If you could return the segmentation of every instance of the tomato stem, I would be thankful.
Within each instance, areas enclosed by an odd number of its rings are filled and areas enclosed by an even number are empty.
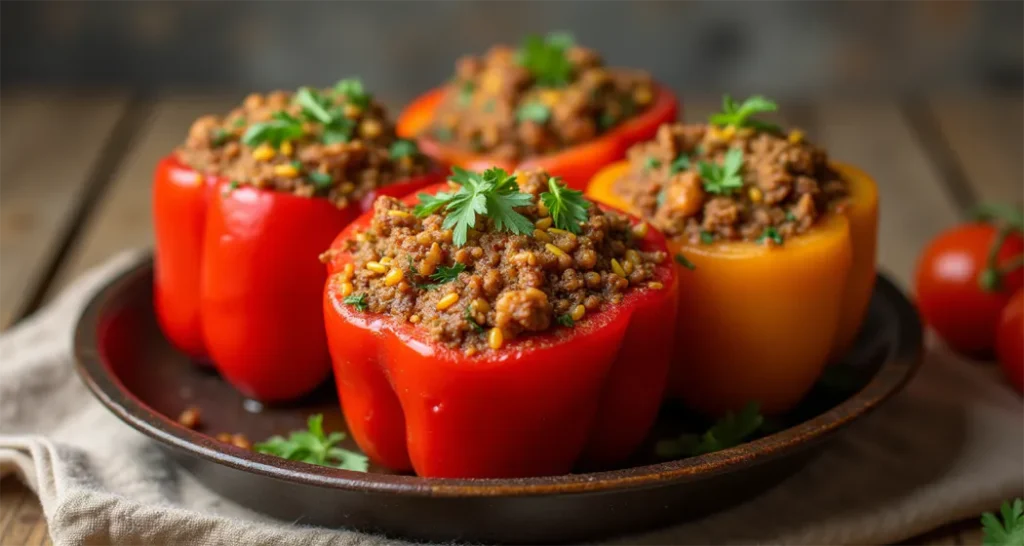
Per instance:
[[[998,230],[996,236],[990,249],[986,261],[986,267],[979,273],[978,282],[981,289],[986,292],[996,292],[1002,289],[1002,276],[1005,272],[1000,270],[998,262],[998,255],[1009,234],[1017,229],[1010,225],[1003,225]]]
[[[975,206],[970,213],[970,217],[975,220],[985,222],[1001,221],[1014,230],[1020,232],[1024,232],[1024,211],[1017,207],[1000,203],[985,203]]]

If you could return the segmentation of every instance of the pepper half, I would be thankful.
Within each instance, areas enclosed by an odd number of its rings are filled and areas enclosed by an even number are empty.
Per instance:
[[[269,402],[293,399],[313,389],[329,375],[330,365],[319,302],[325,274],[317,257],[338,231],[365,211],[377,195],[401,196],[443,179],[440,171],[379,188],[359,201],[340,209],[325,199],[304,197],[244,185],[235,189],[221,178],[201,175],[171,155],[160,161],[155,179],[154,212],[156,227],[156,260],[155,287],[157,314],[169,340],[192,357],[208,355],[225,378],[244,395]]]
[[[680,309],[682,319],[677,324],[675,360],[670,379],[669,394],[683,399],[690,407],[714,416],[738,410],[751,401],[757,401],[765,414],[779,414],[795,406],[811,388],[829,360],[846,350],[860,328],[874,287],[878,200],[875,182],[863,172],[846,164],[830,164],[848,184],[850,199],[843,213],[827,215],[807,234],[787,239],[782,247],[767,247],[751,242],[718,242],[708,245],[668,241],[671,252],[684,255],[695,267],[691,270],[681,269]],[[629,212],[632,205],[615,192],[615,183],[628,172],[628,163],[623,161],[607,167],[596,176],[586,193],[592,199]]]
[[[676,120],[679,108],[677,98],[666,88],[657,85],[654,100],[649,108],[588,142],[557,153],[544,156],[527,158],[517,164],[454,147],[422,134],[430,124],[443,97],[443,89],[434,89],[420,96],[407,106],[397,120],[397,134],[403,138],[416,138],[420,149],[427,155],[444,164],[458,166],[471,170],[482,170],[495,165],[509,172],[518,171],[542,170],[560,178],[572,189],[583,190],[594,175],[604,166],[624,157],[628,148],[636,143],[653,138],[660,124]]]
[[[499,348],[471,356],[431,339],[426,329],[382,315],[361,311],[343,303],[341,288],[332,276],[353,260],[342,244],[371,222],[372,212],[349,225],[335,240],[323,296],[323,309],[338,391],[350,431],[362,450],[376,463],[400,471],[414,470],[419,476],[478,478],[518,477],[564,474],[577,465],[601,467],[624,459],[637,448],[654,422],[667,378],[677,301],[677,273],[667,261],[656,268],[656,277],[664,288],[634,288],[618,304],[589,315],[570,330],[562,328],[510,341]],[[665,237],[651,228],[638,245],[643,251],[666,250]],[[447,184],[426,190],[429,194],[448,189]]]

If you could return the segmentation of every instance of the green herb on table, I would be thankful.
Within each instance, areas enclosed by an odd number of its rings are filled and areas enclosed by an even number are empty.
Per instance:
[[[243,144],[252,147],[256,147],[262,144],[267,144],[275,148],[279,147],[283,142],[297,139],[303,136],[304,132],[301,121],[284,111],[273,112],[270,120],[250,125],[241,138]]]
[[[571,81],[573,67],[567,56],[567,51],[574,44],[571,35],[564,33],[551,33],[544,37],[533,35],[526,37],[517,54],[517,63],[531,73],[538,85],[546,87],[563,87]]]
[[[481,325],[477,323],[473,316],[472,311],[469,305],[466,305],[464,309],[463,317],[473,328],[477,333],[484,333],[485,329]]]
[[[372,95],[366,92],[360,79],[354,78],[340,80],[334,87],[335,92],[344,96],[347,102],[362,109],[369,107],[372,99]]]
[[[740,149],[732,148],[726,153],[722,165],[702,161],[698,163],[698,171],[702,179],[704,189],[709,193],[721,195],[727,195],[743,187],[743,180],[741,172],[743,167],[743,154]]]
[[[774,226],[768,226],[756,240],[757,244],[763,244],[769,239],[777,245],[782,245],[784,241],[782,235],[778,233],[778,232]]]
[[[694,264],[682,254],[675,254],[674,261],[680,265],[690,270],[696,270],[696,265]]]
[[[747,99],[741,104],[737,104],[729,95],[724,95],[722,106],[722,112],[714,114],[710,117],[710,123],[719,127],[750,128],[761,131],[780,133],[781,129],[776,125],[758,120],[751,117],[757,114],[777,111],[777,104],[761,96],[754,96]]]
[[[591,205],[583,196],[583,191],[569,189],[566,185],[561,183],[561,178],[551,176],[548,180],[549,191],[540,194],[539,199],[548,210],[555,228],[578,234],[581,230],[580,225],[588,220],[589,216],[588,212]]]
[[[571,315],[567,313],[568,314],[559,315],[556,319],[557,323],[564,327],[570,328],[574,326],[574,320]]]
[[[415,142],[408,140],[398,139],[389,147],[389,159],[396,160],[405,157],[412,157],[420,153],[420,152]]]
[[[983,541],[983,546],[1024,546],[1024,500],[1019,498],[1012,501],[1005,501],[1001,506],[1000,514],[1003,521],[997,515],[987,512],[981,516],[981,523],[984,534]]]
[[[359,293],[361,294],[353,294],[344,298],[342,303],[355,307],[359,312],[365,311],[368,307],[367,298],[366,294]]]
[[[729,412],[701,435],[689,434],[684,434],[675,439],[659,441],[655,447],[656,454],[663,458],[676,458],[686,456],[695,456],[709,453],[733,447],[742,443],[755,433],[762,426],[764,419],[760,413],[758,403],[750,402],[738,413]]]
[[[527,121],[542,124],[546,123],[550,117],[552,111],[545,105],[538,102],[528,102],[519,107],[516,114],[518,121],[523,122]]]
[[[492,168],[482,173],[469,171],[453,166],[453,173],[449,180],[461,186],[456,192],[440,192],[434,195],[422,193],[418,195],[419,202],[414,209],[414,214],[421,218],[442,210],[447,213],[442,225],[443,229],[453,229],[453,242],[457,247],[466,244],[469,228],[475,226],[477,214],[491,218],[497,231],[506,231],[525,236],[533,232],[535,225],[513,208],[532,205],[532,196],[519,191],[515,176],[499,168]]]
[[[343,432],[335,432],[325,435],[322,424],[323,418],[322,413],[308,417],[308,430],[291,432],[288,438],[273,436],[262,443],[257,443],[254,447],[256,451],[290,460],[354,471],[364,472],[368,470],[368,458],[363,454],[345,449],[336,445],[347,437]]]

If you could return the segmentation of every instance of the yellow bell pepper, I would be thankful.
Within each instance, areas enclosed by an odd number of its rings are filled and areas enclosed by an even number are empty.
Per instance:
[[[755,400],[765,414],[779,414],[792,408],[808,393],[830,358],[845,350],[858,331],[873,290],[877,225],[877,191],[873,181],[863,171],[833,163],[833,168],[849,182],[851,200],[845,210],[822,217],[811,232],[787,239],[783,246],[769,246],[748,242],[718,242],[708,245],[670,241],[670,251],[684,255],[696,268],[680,272],[680,301],[674,361],[668,396],[681,398],[689,407],[716,417]],[[592,199],[635,214],[629,202],[616,192],[615,185],[628,171],[628,164],[624,160],[604,168],[592,181],[586,193]]]

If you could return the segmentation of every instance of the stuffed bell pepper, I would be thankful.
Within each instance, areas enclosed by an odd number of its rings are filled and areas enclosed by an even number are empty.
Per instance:
[[[462,58],[457,64],[455,77],[448,83],[419,97],[400,115],[398,129],[403,138],[417,137],[424,152],[447,164],[479,169],[497,165],[509,171],[540,169],[562,178],[569,187],[582,190],[601,166],[622,158],[630,145],[653,137],[660,123],[676,120],[677,102],[672,93],[652,80],[644,71],[609,68],[595,51],[577,46],[567,34],[552,34],[543,38],[531,35],[518,50],[503,45],[492,48],[486,55]]]
[[[596,177],[587,194],[595,200],[638,214],[666,233],[681,276],[676,356],[668,389],[698,411],[718,415],[756,401],[765,413],[780,413],[793,407],[811,388],[829,359],[841,354],[853,340],[866,313],[874,282],[878,199],[874,180],[854,167],[830,161],[825,151],[810,144],[799,130],[787,131],[753,117],[756,113],[776,109],[771,102],[757,96],[740,105],[726,98],[723,111],[705,125],[665,124],[653,140],[632,147],[627,160],[606,168]]]
[[[661,234],[623,214],[596,206],[545,173],[535,172],[515,177],[496,167],[480,174],[455,168],[451,183],[403,200],[378,198],[373,211],[344,229],[323,257],[330,274],[324,289],[324,313],[339,395],[349,428],[362,450],[380,465],[434,477],[513,477],[564,474],[575,466],[600,467],[623,460],[638,446],[654,422],[667,378],[677,302],[677,276]]]
[[[155,307],[161,327],[171,342],[195,359],[209,358],[227,380],[245,395],[269,402],[290,399],[306,393],[325,379],[331,370],[319,301],[326,273],[316,258],[340,230],[367,209],[376,195],[404,195],[444,178],[413,142],[398,139],[381,106],[354,80],[344,80],[331,90],[302,89],[295,93],[253,94],[227,116],[206,116],[195,121],[185,143],[158,164],[154,180],[155,264]]]

